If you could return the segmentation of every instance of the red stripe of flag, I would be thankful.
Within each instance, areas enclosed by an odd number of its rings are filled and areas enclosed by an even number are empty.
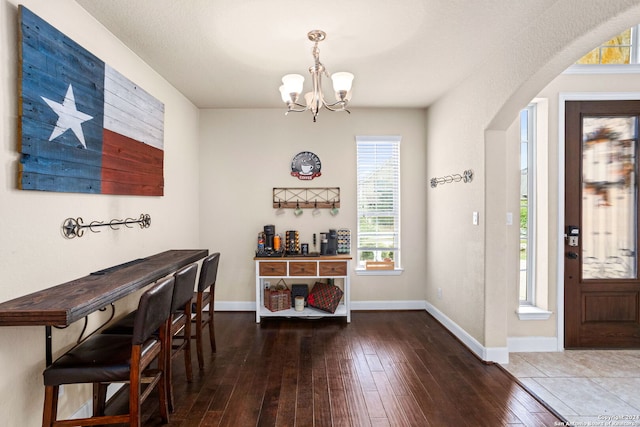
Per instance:
[[[103,133],[102,172],[101,194],[125,194],[149,196],[160,196],[164,195],[163,164],[164,151],[160,149],[108,130],[104,128]]]

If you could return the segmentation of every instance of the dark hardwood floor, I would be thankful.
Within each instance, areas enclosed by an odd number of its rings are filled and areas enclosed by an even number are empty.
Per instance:
[[[186,383],[181,357],[174,359],[174,386],[177,410],[171,415],[170,426],[441,426],[560,426],[562,421],[528,393],[498,365],[484,364],[463,346],[434,319],[424,311],[389,312],[353,312],[351,324],[339,319],[266,319],[256,325],[254,312],[216,312],[217,353],[212,355],[207,351],[205,369],[198,374],[194,353],[194,382]],[[162,425],[156,410],[156,399],[145,401],[145,427]]]

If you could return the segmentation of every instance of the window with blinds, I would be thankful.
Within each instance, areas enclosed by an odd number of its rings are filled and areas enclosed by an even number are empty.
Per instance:
[[[375,270],[391,270],[400,269],[400,136],[375,137],[365,136],[357,136],[357,213],[358,217],[357,234],[358,269]]]

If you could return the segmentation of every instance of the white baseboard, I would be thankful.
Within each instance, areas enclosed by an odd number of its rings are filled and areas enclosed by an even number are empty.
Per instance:
[[[216,301],[214,305],[214,311],[251,311],[255,312],[256,306],[255,302],[249,301]]]
[[[351,311],[378,310],[423,310],[426,308],[424,300],[408,300],[404,301],[351,301]],[[220,302],[216,301],[214,307],[214,311],[255,311],[255,302],[235,301],[224,301]]]
[[[562,351],[562,346],[558,344],[558,337],[537,337],[533,336],[531,337],[511,337],[507,338],[507,345],[509,352],[515,353],[522,352],[553,352]]]
[[[354,311],[377,310],[425,310],[425,300],[407,300],[405,301],[351,301],[351,310]]]
[[[425,301],[426,307],[426,311],[439,321],[446,328],[467,347],[481,359],[486,362],[504,363],[508,363],[508,351],[507,347],[485,347],[478,341],[463,329],[430,303]]]

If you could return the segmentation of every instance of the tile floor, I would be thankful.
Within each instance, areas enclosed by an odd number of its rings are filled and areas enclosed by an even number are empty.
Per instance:
[[[563,352],[511,353],[509,357],[509,363],[502,366],[519,380],[526,387],[568,421],[569,426],[640,426],[640,350],[567,350]]]

